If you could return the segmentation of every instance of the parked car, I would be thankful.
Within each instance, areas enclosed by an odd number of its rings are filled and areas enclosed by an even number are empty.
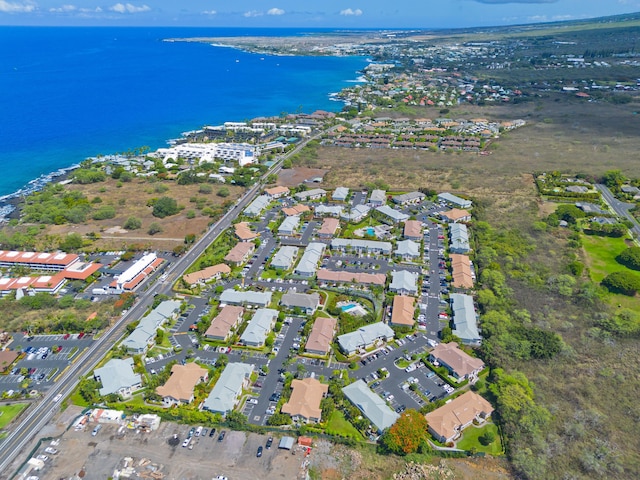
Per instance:
[[[273,441],[273,437],[269,437],[266,443],[266,449],[270,449],[272,445]]]
[[[259,446],[257,450],[256,456],[258,457],[258,458],[262,456],[263,451],[263,447],[261,446]]]
[[[214,428],[212,428],[209,434],[209,437],[214,437],[215,433],[216,433],[216,429]]]
[[[218,437],[218,442],[222,442],[224,440],[226,433],[226,431],[224,430],[222,431],[221,431]]]

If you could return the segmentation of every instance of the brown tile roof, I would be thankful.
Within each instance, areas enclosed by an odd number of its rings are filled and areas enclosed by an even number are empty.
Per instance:
[[[305,351],[322,352],[327,353],[329,350],[334,336],[337,323],[336,318],[318,317],[315,321],[307,342],[305,346]]]
[[[321,227],[318,231],[318,235],[328,235],[333,236],[338,228],[340,223],[338,219],[334,218],[324,218],[323,223]]]
[[[416,238],[422,236],[422,225],[420,221],[414,220],[406,220],[404,227],[404,237]]]
[[[208,376],[208,370],[194,363],[187,363],[186,365],[174,364],[171,370],[171,375],[165,384],[156,388],[156,392],[163,397],[169,397],[184,402],[189,402],[193,394],[195,386]]]
[[[450,439],[455,438],[457,434],[463,427],[468,425],[477,417],[488,417],[494,410],[490,403],[475,392],[469,391],[459,397],[439,408],[425,415],[427,421],[430,429],[446,439]]]
[[[307,205],[298,204],[291,207],[286,207],[282,209],[282,212],[287,216],[292,216],[299,215],[305,212],[310,211],[310,209]]]
[[[459,348],[456,342],[449,343],[439,343],[429,354],[442,363],[447,365],[457,374],[458,378],[463,378],[475,371],[483,369],[485,365],[482,360],[471,356]]]
[[[324,269],[317,270],[317,279],[322,281],[339,282],[345,283],[349,282],[380,285],[385,285],[387,279],[386,275],[380,273],[376,274],[347,272],[345,271],[335,271]]]
[[[470,213],[466,210],[465,210],[454,208],[449,211],[445,212],[444,211],[441,215],[447,218],[451,221],[455,222],[470,216]]]
[[[246,255],[254,249],[255,245],[251,242],[240,242],[234,246],[231,250],[224,258],[224,260],[229,262],[236,263],[242,262]]]
[[[188,285],[192,285],[197,283],[201,281],[207,281],[218,276],[223,274],[227,274],[231,273],[230,267],[225,264],[217,264],[198,271],[183,275],[183,279]]]
[[[0,351],[0,372],[1,372],[8,368],[16,359],[19,356],[17,352],[10,350]]]
[[[234,225],[235,231],[235,235],[242,241],[247,241],[259,237],[259,235],[251,230],[247,222],[241,222]]]
[[[457,254],[450,254],[452,270],[452,278],[453,276],[452,285],[456,288],[463,288],[468,289],[473,288],[474,284],[471,269],[469,257],[467,255]]]
[[[244,311],[243,307],[238,306],[226,305],[212,321],[210,326],[205,333],[205,337],[221,338],[226,339],[232,327],[236,326]]]
[[[391,324],[403,326],[414,326],[414,315],[415,311],[414,304],[415,299],[412,297],[401,295],[396,295],[393,300],[393,306],[391,320]]]
[[[265,189],[265,193],[266,193],[271,196],[283,195],[287,195],[290,191],[288,187],[284,186],[275,186],[277,187],[269,188]]]
[[[328,385],[320,383],[317,379],[309,377],[302,380],[294,379],[291,384],[292,390],[289,401],[282,406],[281,412],[294,416],[299,416],[308,419],[316,419],[320,420],[322,411],[320,405],[322,398],[328,391]]]

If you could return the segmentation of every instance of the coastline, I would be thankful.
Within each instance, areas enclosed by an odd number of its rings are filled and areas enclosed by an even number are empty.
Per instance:
[[[217,48],[231,48],[247,53],[258,53],[262,55],[274,57],[291,56],[340,56],[327,53],[323,54],[288,53],[279,51],[280,46],[287,44],[291,45],[294,40],[302,40],[304,44],[314,45],[332,43],[337,41],[337,37],[293,37],[283,36],[281,37],[219,37],[169,38],[159,39],[163,42],[207,43]],[[99,152],[99,147],[95,147],[97,151],[89,156],[75,159],[73,164],[50,171],[30,180],[13,192],[0,196],[0,224],[5,223],[12,219],[17,219],[20,215],[19,206],[26,196],[42,190],[46,185],[66,180],[74,170],[79,167],[79,162],[88,159],[97,158],[94,156],[105,152]],[[259,38],[266,43],[273,43],[279,45],[273,50],[257,51],[245,45],[236,45],[234,40],[240,40],[252,42]],[[335,108],[317,107],[337,112],[346,103],[338,97],[344,86],[336,90],[327,93],[327,100],[331,103],[335,104]],[[343,82],[352,84],[363,81],[360,70],[354,70],[355,78]],[[227,117],[222,121],[232,121],[243,118],[243,112],[238,112],[236,117]],[[164,137],[164,143],[170,144],[176,137]],[[197,128],[207,122],[199,124],[194,123],[192,128]],[[211,39],[220,40],[211,44]],[[184,133],[177,138],[184,138]],[[107,154],[115,154],[116,150]],[[124,146],[115,148],[126,148]],[[313,40],[310,44],[309,40]]]

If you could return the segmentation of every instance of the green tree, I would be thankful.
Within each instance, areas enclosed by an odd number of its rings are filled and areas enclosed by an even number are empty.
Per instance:
[[[162,227],[159,223],[155,222],[154,222],[149,226],[148,233],[150,235],[155,235],[155,234],[163,232],[163,228]]]
[[[627,271],[621,271],[619,272],[614,272],[610,274],[602,280],[602,285],[606,287],[610,291],[616,293],[621,293],[625,295],[632,296],[640,289],[640,280],[637,275]]]
[[[226,422],[229,427],[234,430],[242,430],[247,423],[247,417],[240,412],[236,411],[229,411],[226,416]]]
[[[627,180],[620,170],[609,170],[604,173],[602,180],[604,184],[610,188],[617,189]]]
[[[634,247],[629,248],[625,250],[616,257],[616,260],[623,265],[631,269],[636,270],[640,270],[640,247]]]
[[[126,221],[123,226],[124,229],[129,230],[136,230],[141,228],[142,224],[141,220],[139,218],[131,216]]]
[[[281,413],[276,413],[271,415],[267,421],[267,425],[272,426],[279,426],[290,425],[292,422],[291,418],[289,415]]]
[[[221,187],[217,192],[217,196],[224,198],[228,197],[230,194],[230,192],[228,188],[226,187]]]
[[[80,234],[74,232],[69,234],[63,238],[59,245],[60,249],[66,252],[74,251],[82,248],[83,244],[83,240]]]
[[[177,201],[171,197],[163,196],[158,199],[154,202],[152,214],[156,217],[163,218],[177,214],[181,210],[178,206]]]
[[[482,434],[478,439],[482,445],[487,446],[494,442],[495,440],[495,434],[492,430],[488,430]]]

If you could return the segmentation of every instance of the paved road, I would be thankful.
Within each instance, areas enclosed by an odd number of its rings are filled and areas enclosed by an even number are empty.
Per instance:
[[[633,226],[631,230],[635,238],[640,238],[640,225],[636,219],[628,211],[636,205],[617,200],[607,186],[602,184],[596,184],[596,187],[600,192],[607,203],[617,215],[632,222]]]
[[[11,463],[22,451],[29,441],[37,437],[42,428],[49,422],[58,409],[55,399],[59,394],[63,399],[72,393],[81,377],[91,372],[112,346],[123,336],[127,324],[142,317],[146,310],[153,302],[153,297],[157,294],[171,294],[172,285],[220,234],[230,226],[233,220],[259,193],[268,175],[278,173],[284,160],[300,151],[308,142],[318,137],[321,131],[299,143],[296,148],[282,156],[274,166],[239,199],[235,206],[231,209],[198,240],[189,251],[165,270],[166,279],[154,285],[139,297],[134,306],[108,331],[90,347],[47,393],[41,401],[33,404],[27,411],[22,420],[0,445],[0,480],[11,477],[11,473],[8,468]],[[157,276],[148,280],[147,286],[157,279]]]

